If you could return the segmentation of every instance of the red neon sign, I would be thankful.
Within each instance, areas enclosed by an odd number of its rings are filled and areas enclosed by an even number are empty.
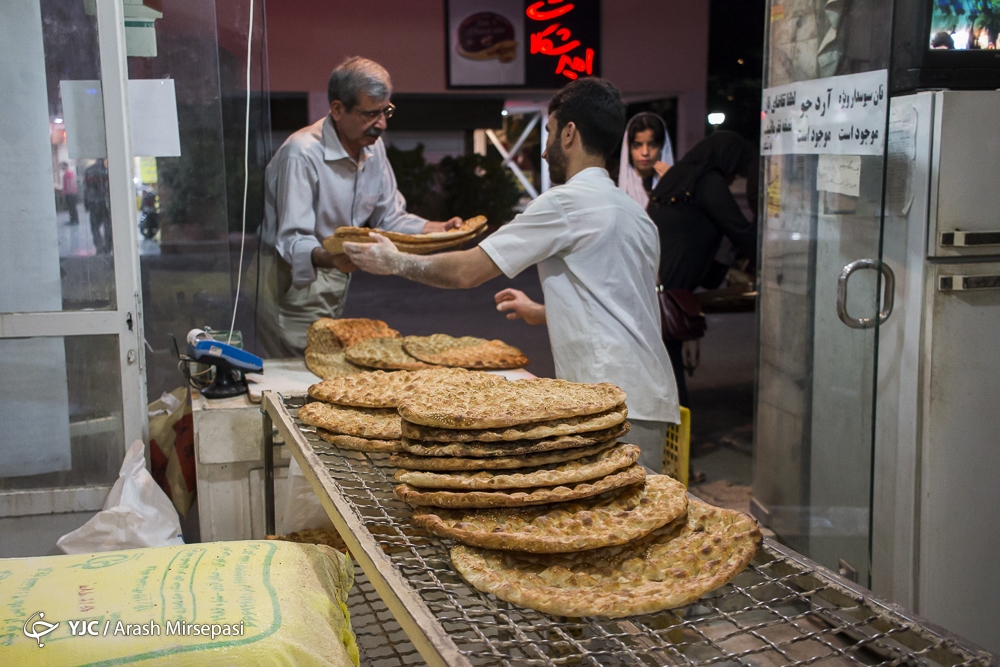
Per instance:
[[[583,45],[580,40],[574,39],[571,30],[557,22],[544,26],[538,25],[569,14],[576,6],[571,3],[563,4],[565,0],[540,0],[528,6],[526,10],[527,17],[537,24],[529,26],[529,41],[530,53],[558,57],[554,72],[573,80],[577,79],[581,74],[592,75],[595,52],[593,48],[584,47],[582,52],[578,51]],[[546,5],[557,6],[550,9],[545,9]]]

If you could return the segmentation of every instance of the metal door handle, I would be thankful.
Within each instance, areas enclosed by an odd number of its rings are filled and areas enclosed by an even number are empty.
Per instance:
[[[883,308],[877,319],[877,323],[881,324],[885,322],[892,313],[894,302],[895,280],[894,274],[888,265],[873,259],[861,259],[852,262],[845,266],[841,272],[838,279],[836,308],[840,320],[850,328],[859,329],[873,328],[876,324],[876,318],[853,318],[847,313],[846,306],[847,288],[848,278],[858,269],[869,269],[880,270],[883,276]]]

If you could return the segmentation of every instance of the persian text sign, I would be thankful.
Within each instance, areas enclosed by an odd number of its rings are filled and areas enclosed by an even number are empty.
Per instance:
[[[889,104],[887,93],[887,69],[870,72],[832,77],[801,82],[765,89],[762,96],[761,155],[804,154],[882,155],[884,149],[886,115]]]

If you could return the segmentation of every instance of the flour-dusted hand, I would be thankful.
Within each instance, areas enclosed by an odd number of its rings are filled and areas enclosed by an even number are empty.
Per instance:
[[[506,318],[510,320],[522,319],[530,325],[546,324],[545,306],[533,301],[522,291],[510,288],[506,288],[494,296],[498,311],[507,312]]]
[[[345,242],[343,245],[345,253],[354,265],[367,272],[379,275],[393,275],[401,269],[403,255],[388,238],[373,232],[370,237],[375,243],[363,243]]]
[[[448,231],[460,227],[463,222],[462,218],[456,216],[444,222],[438,222],[428,221],[424,226],[421,233],[432,233]]]

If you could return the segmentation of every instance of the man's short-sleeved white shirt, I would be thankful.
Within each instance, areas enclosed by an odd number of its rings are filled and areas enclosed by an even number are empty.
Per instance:
[[[523,212],[479,245],[508,277],[513,278],[529,266],[537,264],[544,295],[547,321],[557,377],[578,382],[613,382],[626,392],[630,418],[679,423],[679,411],[676,385],[662,337],[655,282],[659,261],[659,239],[656,227],[639,205],[613,183],[605,169],[589,167],[573,176],[566,184],[550,189],[532,202]]]

